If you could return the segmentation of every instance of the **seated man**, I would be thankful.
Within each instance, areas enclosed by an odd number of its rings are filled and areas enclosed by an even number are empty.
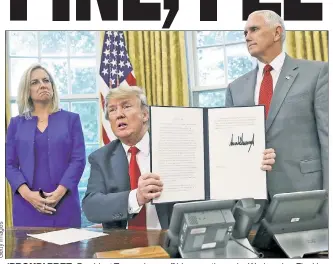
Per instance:
[[[159,197],[163,189],[163,184],[159,175],[150,172],[150,150],[148,129],[149,125],[149,115],[146,97],[140,87],[121,87],[110,90],[105,100],[105,117],[110,123],[113,132],[117,139],[97,150],[88,157],[91,165],[91,172],[85,196],[83,200],[83,210],[89,221],[103,224],[103,228],[154,229],[168,229],[173,204],[161,204],[153,205],[149,202],[154,198]],[[271,170],[271,166],[275,161],[275,154],[273,149],[269,149],[264,152],[261,170]]]

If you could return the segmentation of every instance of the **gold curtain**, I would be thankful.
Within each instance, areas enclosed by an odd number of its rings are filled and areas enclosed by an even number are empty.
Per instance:
[[[328,31],[287,31],[286,40],[286,46],[288,55],[294,58],[311,60],[324,61],[328,62]]]
[[[143,87],[147,96],[148,104],[152,105],[167,106],[189,106],[188,83],[186,61],[185,40],[184,31],[125,31],[125,36],[126,44],[130,59],[134,69],[134,73],[137,81],[137,85]]]
[[[6,227],[13,227],[12,210],[12,195],[11,188],[6,178],[5,181],[5,211]],[[6,76],[5,95],[6,95],[5,102],[5,128],[6,132],[8,127],[11,115],[10,110],[10,98],[8,84],[8,68],[6,64]]]

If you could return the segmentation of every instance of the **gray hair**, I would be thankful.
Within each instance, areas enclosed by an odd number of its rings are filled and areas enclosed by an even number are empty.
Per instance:
[[[145,110],[149,111],[149,107],[148,107],[146,95],[144,93],[143,89],[137,86],[119,86],[119,87],[112,89],[110,89],[105,98],[104,111],[106,120],[109,120],[108,109],[108,103],[111,98],[114,99],[124,99],[134,95],[137,97],[141,104],[141,108],[145,109]]]
[[[26,70],[24,72],[21,78],[19,83],[17,101],[19,113],[19,115],[23,116],[27,119],[31,119],[31,113],[34,109],[33,101],[32,100],[30,96],[31,77],[31,73],[35,70],[37,69],[41,69],[45,71],[49,77],[52,86],[53,92],[52,105],[51,112],[57,112],[59,109],[59,98],[54,79],[48,70],[39,64],[33,64]]]
[[[261,15],[270,26],[270,27],[281,26],[282,30],[281,38],[282,40],[282,44],[285,40],[286,36],[286,32],[284,22],[282,18],[275,12],[271,10],[259,10],[251,13],[250,15],[255,14]]]

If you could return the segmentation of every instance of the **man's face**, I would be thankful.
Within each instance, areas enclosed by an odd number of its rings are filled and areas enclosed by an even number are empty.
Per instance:
[[[244,32],[247,43],[247,47],[249,52],[252,56],[257,58],[268,54],[271,48],[275,43],[277,39],[276,32],[276,27],[270,27],[267,23],[262,15],[258,14],[253,14],[249,16],[246,24]]]
[[[108,105],[108,115],[112,130],[115,136],[119,138],[122,142],[128,145],[135,145],[139,141],[140,141],[147,129],[145,124],[148,120],[148,111],[144,108],[141,107],[141,103],[139,99],[134,95],[123,99],[116,99],[110,98]]]

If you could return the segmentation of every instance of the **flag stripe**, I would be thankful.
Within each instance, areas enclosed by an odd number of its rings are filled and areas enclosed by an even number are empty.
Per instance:
[[[130,73],[127,78],[126,80],[128,84],[128,85],[132,86],[136,85],[136,80],[134,76],[133,77],[132,73]]]
[[[136,85],[136,80],[132,65],[131,65],[128,53],[127,52],[124,34],[122,31],[106,31],[104,36],[101,54],[100,69],[99,73],[100,77],[99,83],[100,91],[101,109],[104,113],[104,109],[105,98],[109,90],[110,89],[118,87],[120,85],[127,85],[131,86]],[[107,144],[115,138],[114,134],[112,132],[109,122],[105,120],[105,116],[103,112],[102,117],[102,135],[103,143]]]

